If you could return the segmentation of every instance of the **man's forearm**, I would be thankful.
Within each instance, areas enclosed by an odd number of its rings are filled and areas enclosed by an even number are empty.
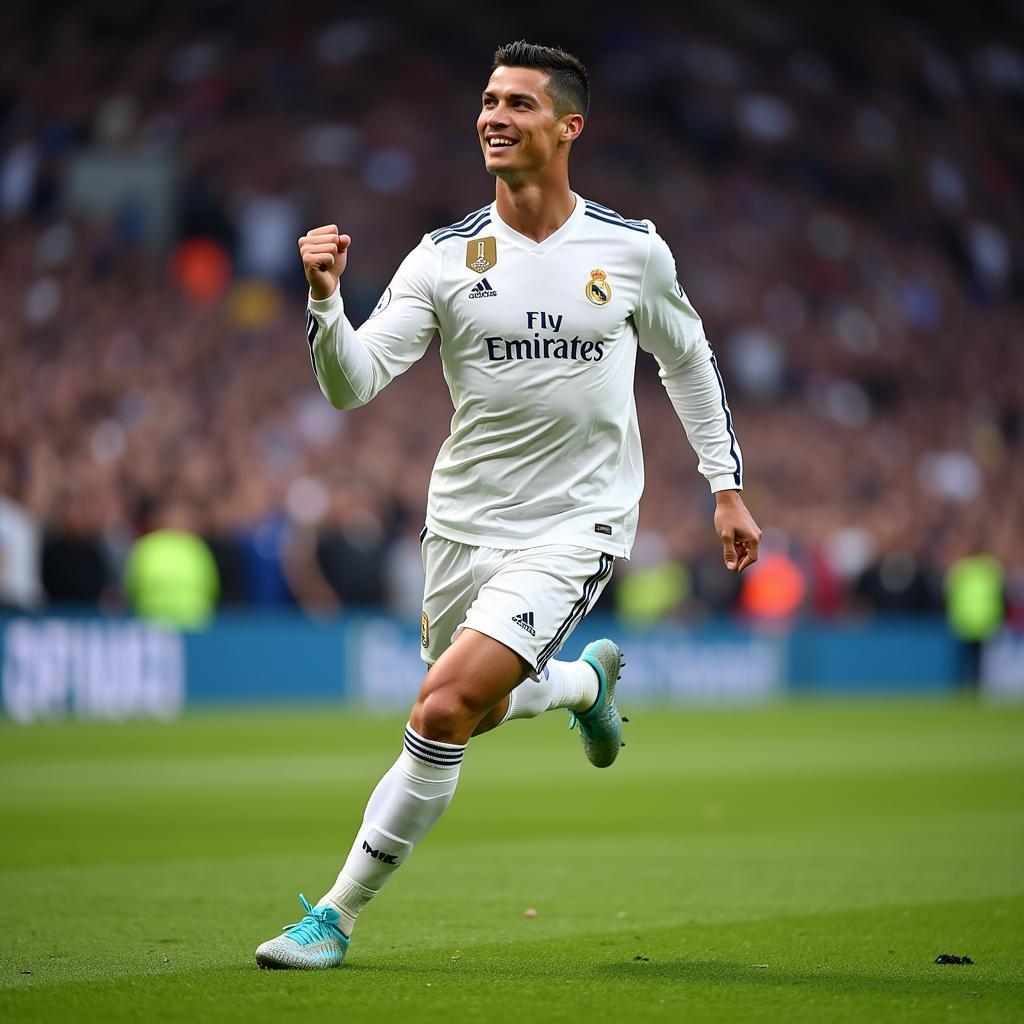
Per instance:
[[[709,351],[708,355],[692,359],[680,370],[661,379],[689,441],[699,458],[699,470],[708,480],[713,492],[742,489],[742,457],[725,398],[724,389]]]
[[[314,369],[322,392],[336,409],[351,409],[364,405],[373,398],[383,385],[378,381],[379,375],[376,363],[362,344],[355,330],[347,320],[337,288],[329,297],[318,300],[310,294],[309,307],[311,323],[307,323],[307,332]]]

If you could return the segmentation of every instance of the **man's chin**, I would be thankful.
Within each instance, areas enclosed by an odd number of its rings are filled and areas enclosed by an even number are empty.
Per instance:
[[[513,173],[511,168],[507,166],[503,166],[500,161],[490,160],[485,156],[485,170],[491,175],[497,177],[501,177],[506,174]]]

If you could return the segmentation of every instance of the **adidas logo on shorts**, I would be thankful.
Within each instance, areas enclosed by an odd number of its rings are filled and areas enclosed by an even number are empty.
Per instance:
[[[520,626],[532,636],[536,636],[536,631],[534,627],[534,613],[531,611],[512,616],[512,621],[516,624]]]
[[[484,278],[471,288],[468,294],[468,298],[472,299],[486,297],[494,297],[498,294],[492,287],[486,278]]]

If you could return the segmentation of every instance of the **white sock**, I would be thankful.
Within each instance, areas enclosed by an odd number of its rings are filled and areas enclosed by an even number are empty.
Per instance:
[[[350,937],[359,913],[410,854],[415,844],[426,835],[448,806],[456,788],[465,745],[428,740],[406,725],[403,752],[374,789],[367,806],[363,821],[347,859],[334,885],[319,901],[317,905],[332,904],[341,914],[340,929]]]
[[[509,708],[504,720],[535,717],[549,710],[560,708],[569,708],[575,711],[587,711],[594,703],[598,697],[599,681],[596,671],[585,661],[565,662],[551,660],[541,673],[539,680],[527,679],[514,689],[509,695]]]

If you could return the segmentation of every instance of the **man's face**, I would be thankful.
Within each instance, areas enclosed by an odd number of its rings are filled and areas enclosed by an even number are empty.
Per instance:
[[[527,175],[542,169],[549,163],[557,150],[563,133],[563,120],[557,117],[552,99],[547,91],[547,75],[541,70],[501,66],[493,71],[482,97],[482,108],[477,123],[478,134],[483,151],[486,169],[499,177]]]

